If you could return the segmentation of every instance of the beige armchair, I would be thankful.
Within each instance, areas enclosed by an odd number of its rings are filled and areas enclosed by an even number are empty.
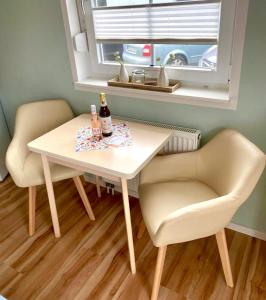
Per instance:
[[[33,236],[35,229],[35,212],[36,190],[36,186],[44,184],[45,182],[41,158],[39,154],[33,153],[28,150],[27,144],[36,138],[70,120],[74,117],[72,110],[65,100],[43,100],[22,105],[17,109],[16,120],[14,135],[6,154],[6,164],[10,174],[17,186],[22,187],[28,187],[29,191],[29,234]],[[55,164],[50,164],[52,178],[53,182],[59,181],[64,179],[73,178],[75,184],[83,202],[89,216],[91,220],[95,220],[91,207],[79,176],[83,174],[83,172]]]
[[[222,131],[199,151],[181,154],[176,154],[164,156],[158,156],[141,172],[139,193],[141,209],[144,221],[154,245],[159,248],[151,300],[157,300],[167,245],[184,242],[209,236],[216,235],[220,255],[227,285],[233,288],[233,282],[224,228],[229,222],[240,205],[249,197],[265,167],[265,154],[238,132],[229,129]]]

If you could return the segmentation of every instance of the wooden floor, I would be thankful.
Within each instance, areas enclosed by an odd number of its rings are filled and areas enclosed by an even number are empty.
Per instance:
[[[131,207],[137,265],[137,275],[132,276],[130,272],[122,202],[120,193],[113,197],[109,195],[104,191],[101,199],[97,199],[96,188],[92,185],[86,183],[86,191],[91,202],[97,221],[90,221],[83,208],[73,182],[69,180],[55,184],[55,191],[62,235],[61,239],[55,239],[52,229],[47,197],[45,187],[38,188],[37,203],[37,227],[36,234],[32,237],[28,237],[27,189],[20,189],[15,186],[9,177],[0,186],[0,293],[9,299],[127,299],[149,299],[153,277],[157,251],[152,245],[146,232],[141,240],[136,240],[137,226],[140,222],[141,218],[140,210],[137,199],[131,199]],[[266,299],[266,242],[265,242],[228,230],[226,230],[235,285],[234,289],[228,288],[225,283],[218,253],[215,237],[211,237],[168,247],[160,292],[160,299]]]

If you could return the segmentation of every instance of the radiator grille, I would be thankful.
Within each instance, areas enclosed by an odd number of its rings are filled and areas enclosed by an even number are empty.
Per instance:
[[[186,132],[194,134],[197,134],[201,132],[197,129],[182,127],[177,126],[169,124],[155,122],[143,120],[131,118],[127,118],[115,115],[114,114],[113,118],[116,119],[128,121],[144,124],[153,126],[176,130],[182,132]]]
[[[200,146],[201,132],[197,129],[181,127],[173,125],[142,120],[130,118],[126,118],[118,116],[114,116],[115,119],[125,120],[148,125],[165,128],[174,130],[172,137],[162,150],[161,150],[159,154],[167,154],[184,152],[193,151],[197,150]]]

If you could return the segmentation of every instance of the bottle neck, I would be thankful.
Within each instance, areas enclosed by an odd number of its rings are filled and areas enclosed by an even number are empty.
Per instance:
[[[91,114],[91,118],[93,119],[97,119],[98,116],[97,113],[93,112]]]
[[[107,103],[105,99],[103,102],[102,100],[100,105],[102,106],[100,107],[106,107],[107,105]]]
[[[101,107],[103,107],[107,106],[106,98],[104,93],[101,93],[100,96],[100,103]]]

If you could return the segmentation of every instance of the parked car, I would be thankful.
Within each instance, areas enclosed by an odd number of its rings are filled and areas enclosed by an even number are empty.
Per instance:
[[[215,45],[211,47],[202,55],[202,57],[199,62],[199,67],[204,68],[208,68],[214,70],[216,69],[217,61],[217,45]]]
[[[161,61],[156,61],[156,65],[164,64],[168,65],[177,66],[186,66],[184,65],[198,66],[200,60],[202,56],[211,46],[209,45],[192,45],[160,44],[156,44],[154,47],[155,58],[159,57]],[[122,58],[125,63],[135,64],[150,65],[151,63],[152,49],[151,45],[147,44],[124,44]]]

